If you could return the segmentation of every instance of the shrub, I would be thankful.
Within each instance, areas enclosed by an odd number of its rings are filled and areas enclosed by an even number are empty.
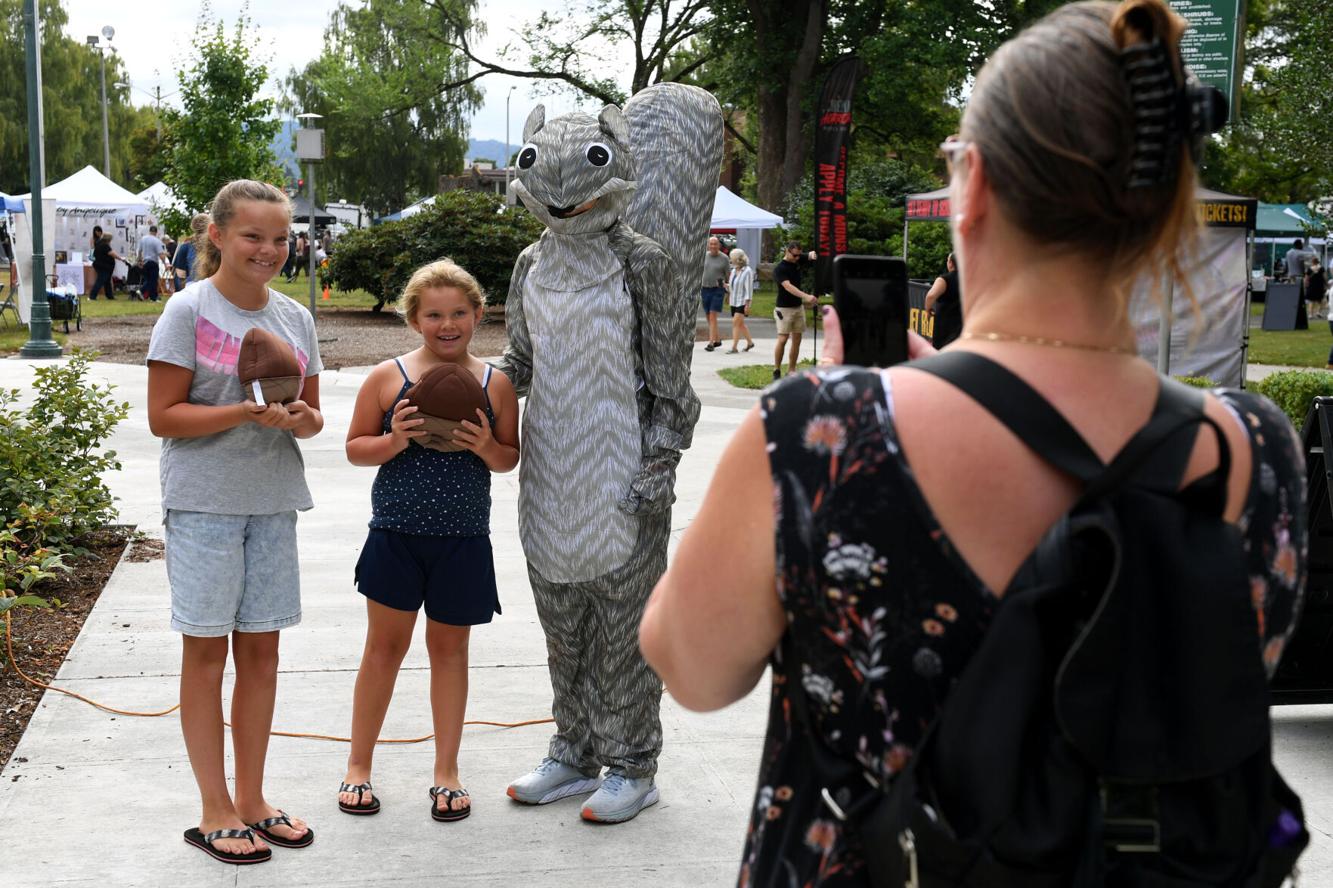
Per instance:
[[[1302,428],[1314,398],[1318,396],[1333,396],[1333,373],[1315,370],[1291,370],[1273,373],[1266,377],[1254,387],[1256,391],[1272,400],[1290,419],[1298,431]]]
[[[333,245],[327,274],[329,282],[340,290],[364,289],[377,297],[376,310],[398,298],[414,269],[447,256],[472,273],[480,282],[489,304],[503,304],[507,296],[513,266],[520,252],[539,237],[545,227],[525,210],[504,208],[502,201],[493,195],[465,190],[457,190],[438,195],[434,205],[411,217],[346,234]]]
[[[62,553],[82,554],[78,539],[112,521],[116,515],[111,493],[102,479],[104,473],[121,468],[114,451],[99,452],[105,439],[128,412],[129,403],[113,401],[110,386],[89,385],[84,378],[92,355],[77,351],[66,364],[41,367],[36,372],[34,401],[25,411],[17,406],[20,390],[0,390],[0,548],[3,589],[27,589],[33,570],[47,571],[59,566]]]
[[[1197,376],[1182,376],[1180,377],[1175,377],[1176,380],[1188,386],[1205,389],[1211,389],[1217,387],[1217,383],[1213,380],[1207,377]]]

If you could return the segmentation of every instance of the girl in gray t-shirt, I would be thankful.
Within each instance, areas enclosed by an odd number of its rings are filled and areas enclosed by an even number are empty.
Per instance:
[[[305,847],[315,834],[300,819],[288,817],[265,800],[262,779],[275,698],[279,630],[300,621],[300,590],[295,531],[296,513],[312,506],[296,438],[312,437],[322,429],[318,382],[321,365],[313,320],[299,304],[267,286],[286,261],[291,213],[287,196],[269,184],[240,179],[224,186],[213,200],[211,224],[196,243],[198,280],[170,300],[153,330],[148,356],[148,411],[151,431],[163,440],[160,467],[173,628],[183,633],[180,721],[203,804],[199,826],[186,831],[184,840],[225,863],[255,863],[271,857],[270,845]],[[251,327],[259,327],[290,343],[302,371],[303,386],[295,402],[263,405],[247,400],[236,371],[241,339]],[[229,792],[224,769],[221,687],[230,638],[236,678],[232,705],[236,795]]]

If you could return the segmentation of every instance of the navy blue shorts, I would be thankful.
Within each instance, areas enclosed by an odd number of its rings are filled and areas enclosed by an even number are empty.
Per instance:
[[[724,287],[703,287],[701,290],[701,303],[705,312],[709,312],[716,313],[721,311],[725,293]]]
[[[457,537],[419,536],[371,528],[355,568],[355,581],[361,593],[375,602],[397,610],[416,611],[424,605],[428,619],[455,626],[468,626],[490,622],[494,613],[500,612],[490,536]]]

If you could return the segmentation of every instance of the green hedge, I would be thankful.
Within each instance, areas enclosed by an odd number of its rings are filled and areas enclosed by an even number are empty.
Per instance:
[[[499,197],[474,191],[458,190],[438,195],[434,205],[409,218],[347,233],[335,243],[330,253],[327,281],[341,291],[364,289],[376,297],[375,311],[398,298],[412,273],[421,266],[447,256],[476,276],[485,292],[488,304],[503,304],[507,296],[512,268],[520,252],[539,237],[544,226],[525,210],[505,207]]]
[[[1297,430],[1301,429],[1314,398],[1318,396],[1333,396],[1333,373],[1316,370],[1291,370],[1272,373],[1254,386],[1254,390],[1272,400],[1291,420]]]

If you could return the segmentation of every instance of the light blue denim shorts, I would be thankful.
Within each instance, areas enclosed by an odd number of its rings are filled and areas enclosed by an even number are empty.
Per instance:
[[[217,637],[239,632],[270,632],[297,624],[301,617],[295,510],[268,515],[228,515],[168,509],[165,518],[166,562],[172,601],[171,628],[190,636]]]

